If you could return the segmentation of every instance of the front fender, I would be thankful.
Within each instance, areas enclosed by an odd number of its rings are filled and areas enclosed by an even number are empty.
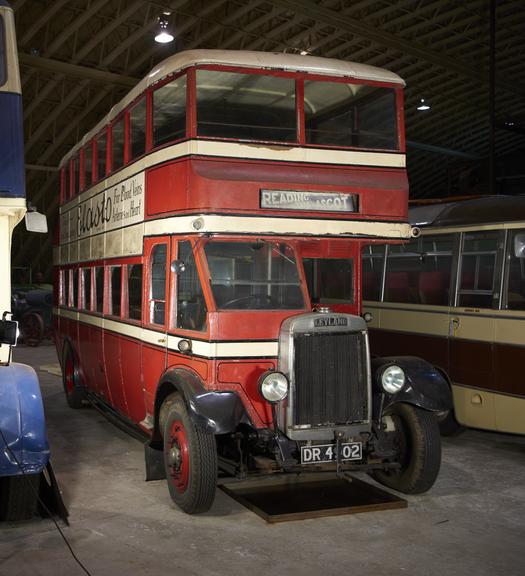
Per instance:
[[[23,468],[23,472],[29,474],[40,473],[49,461],[49,448],[46,431],[44,411],[38,379],[35,371],[27,365],[15,363],[5,366],[0,366],[0,426],[3,436],[0,440],[0,476],[22,475],[19,465]]]
[[[163,377],[161,386],[169,384],[182,393],[191,418],[200,427],[214,434],[224,434],[233,432],[241,421],[246,418],[244,407],[238,395],[232,391],[210,391],[205,389],[201,381],[197,375],[183,368],[174,368],[168,370]]]
[[[405,402],[430,411],[439,412],[450,410],[453,404],[452,394],[449,384],[441,372],[429,363],[420,358],[407,356],[394,356],[388,357],[372,358],[372,365],[374,396],[381,396],[383,409],[397,402]],[[403,369],[406,379],[406,383],[402,390],[394,395],[384,392],[380,382],[382,372],[385,367],[393,364],[397,365]]]

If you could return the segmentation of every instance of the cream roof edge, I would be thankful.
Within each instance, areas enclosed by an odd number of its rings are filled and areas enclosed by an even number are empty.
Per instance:
[[[226,50],[191,50],[175,54],[167,58],[154,67],[121,101],[114,105],[106,116],[75,145],[61,160],[60,167],[64,164],[65,160],[82,147],[144,91],[169,75],[194,65],[227,65],[239,67],[284,70],[298,72],[304,72],[321,75],[346,77],[361,80],[366,80],[398,84],[403,87],[406,83],[396,74],[388,70],[368,65],[347,61],[319,57],[269,52]]]

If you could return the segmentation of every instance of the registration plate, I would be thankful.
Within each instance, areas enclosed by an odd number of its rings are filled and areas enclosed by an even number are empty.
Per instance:
[[[336,461],[337,457],[337,444],[329,444],[325,445],[301,446],[301,464],[312,464]],[[354,442],[352,443],[345,443],[341,444],[341,461],[362,460],[362,442]]]

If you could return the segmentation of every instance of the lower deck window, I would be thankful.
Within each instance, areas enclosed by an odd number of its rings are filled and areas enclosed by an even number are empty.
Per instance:
[[[122,270],[121,266],[111,267],[111,281],[110,285],[111,293],[111,298],[110,300],[111,308],[109,312],[112,315],[116,316],[120,316],[121,310],[121,278]]]

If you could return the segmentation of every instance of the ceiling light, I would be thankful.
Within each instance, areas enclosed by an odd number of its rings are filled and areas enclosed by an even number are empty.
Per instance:
[[[430,109],[431,108],[429,104],[424,101],[426,100],[422,98],[421,97],[419,106],[417,108],[418,111],[425,111]]]
[[[162,44],[168,43],[173,41],[174,37],[171,33],[169,29],[169,20],[168,18],[170,14],[169,12],[164,12],[159,18],[159,26],[155,37],[155,41]]]

